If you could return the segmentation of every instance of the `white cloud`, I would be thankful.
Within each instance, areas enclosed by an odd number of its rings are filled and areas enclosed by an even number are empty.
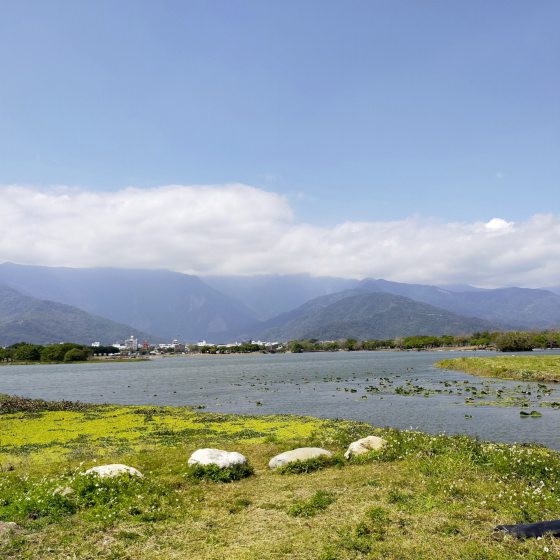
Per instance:
[[[499,218],[494,218],[483,224],[487,231],[494,233],[506,233],[512,231],[514,224],[513,222],[507,222],[506,220]]]
[[[472,223],[447,223],[415,217],[385,222],[344,222],[328,228],[295,222],[292,210],[286,198],[257,188],[235,184],[220,186],[170,186],[148,189],[127,188],[116,192],[98,192],[69,188],[42,189],[17,186],[0,186],[0,261],[59,266],[103,266],[165,268],[201,275],[214,274],[303,273],[361,278],[373,277],[412,282],[441,283],[469,282],[477,285],[494,286],[516,285],[535,286],[558,284],[560,276],[560,217],[553,215],[536,215],[524,222],[509,222],[502,218]]]

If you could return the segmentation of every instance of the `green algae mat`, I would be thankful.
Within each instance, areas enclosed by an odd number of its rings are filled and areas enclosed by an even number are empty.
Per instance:
[[[25,559],[262,559],[341,560],[358,558],[417,559],[539,559],[559,557],[560,547],[554,538],[520,540],[492,532],[495,525],[560,518],[560,454],[541,447],[487,443],[463,436],[430,435],[418,432],[374,428],[363,423],[288,416],[249,417],[203,413],[186,408],[82,405],[74,403],[51,403],[6,397],[0,401],[0,559]],[[196,448],[211,446],[245,454],[255,474],[229,483],[192,478],[186,460]],[[323,446],[335,453],[335,460],[314,472],[283,474],[269,470],[267,461],[277,453],[301,446]],[[105,482],[82,475],[87,468],[106,463],[124,463],[140,470],[145,478],[123,477]],[[341,457],[349,442],[369,434],[382,435],[388,442],[384,449],[347,462]],[[5,522],[16,522],[16,529],[6,529]]]
[[[234,442],[255,443],[296,440],[308,438],[328,440],[337,437],[343,427],[350,429],[358,424],[349,422],[336,422],[308,417],[284,416],[238,416],[196,412],[186,407],[87,405],[79,403],[52,403],[16,398],[16,407],[23,408],[20,412],[2,413],[2,404],[0,400],[0,461],[11,462],[24,458],[28,462],[41,462],[81,456],[85,457],[137,450],[150,446],[166,447],[181,444],[212,445],[221,442]],[[5,410],[12,411],[12,407],[4,406]],[[40,403],[30,406],[26,403]]]

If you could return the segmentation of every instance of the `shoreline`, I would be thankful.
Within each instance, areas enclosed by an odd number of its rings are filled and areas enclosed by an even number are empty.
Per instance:
[[[228,356],[250,356],[295,354],[293,355],[310,354],[366,353],[393,352],[397,353],[424,352],[473,352],[477,351],[481,352],[485,351],[492,352],[496,350],[492,348],[483,348],[472,346],[467,347],[456,346],[452,347],[422,348],[399,349],[393,348],[364,350],[347,350],[341,349],[333,351],[327,350],[322,350],[298,352],[263,352],[259,351],[255,352],[193,353],[165,354],[158,354],[145,357],[130,357],[110,358],[98,357],[93,359],[87,360],[67,362],[46,362],[36,361],[32,362],[10,361],[0,361],[0,366],[11,366],[62,365],[79,365],[91,363],[113,363],[144,362],[162,359],[179,358],[189,358],[204,357],[212,358]]]

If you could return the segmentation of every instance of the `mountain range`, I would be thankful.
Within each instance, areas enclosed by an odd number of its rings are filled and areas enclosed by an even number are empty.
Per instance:
[[[329,277],[314,277],[303,275],[267,275],[245,276],[209,276],[203,277],[203,281],[219,291],[244,303],[255,315],[260,320],[265,321],[289,310],[294,309],[312,299],[322,296],[354,288],[360,284],[358,280]]]
[[[64,339],[80,342],[114,342],[133,335],[153,341],[176,339],[192,343],[204,339],[216,343],[252,338],[260,340],[306,338],[330,339],[343,338],[390,338],[418,334],[464,334],[482,330],[553,328],[560,326],[560,294],[551,290],[519,288],[482,289],[466,285],[438,286],[399,283],[378,279],[357,280],[299,275],[269,275],[246,277],[198,277],[165,270],[142,270],[107,268],[82,269],[23,265],[0,263],[0,344],[4,345],[15,339],[33,342],[51,342]]]
[[[256,315],[242,303],[217,291],[203,282],[197,277],[164,270],[144,270],[105,268],[95,268],[87,269],[17,265],[12,263],[0,264],[0,284],[15,289],[25,295],[75,306],[87,312],[127,325],[134,329],[149,333],[154,337],[193,341],[218,337],[223,333],[240,330],[257,321]]]
[[[391,339],[402,336],[422,335],[465,334],[494,328],[498,326],[482,319],[465,317],[409,298],[386,293],[365,293],[358,290],[349,290],[316,298],[291,311],[258,325],[255,331],[248,333],[253,338],[259,338],[263,340],[278,340],[303,339],[334,340],[342,338],[371,339]]]
[[[0,286],[0,345],[5,346],[18,342],[25,341],[41,344],[70,341],[87,344],[97,340],[109,344],[117,340],[123,340],[132,335],[141,340],[148,339],[154,340],[154,337],[125,325],[114,322],[102,317],[95,316],[75,307],[50,301],[46,301],[24,295],[6,286]]]
[[[548,290],[520,288],[515,287],[495,289],[470,289],[463,291],[456,291],[428,285],[407,284],[391,282],[384,280],[367,280],[361,281],[357,288],[360,291],[375,293],[387,293],[404,296],[425,303],[462,315],[478,317],[489,321],[509,323],[512,327],[527,328],[546,328],[560,325],[560,297]]]

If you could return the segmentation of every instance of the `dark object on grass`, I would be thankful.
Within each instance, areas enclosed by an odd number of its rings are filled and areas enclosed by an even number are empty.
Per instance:
[[[547,521],[525,524],[503,525],[499,525],[495,527],[495,531],[499,531],[521,537],[525,538],[534,537],[540,537],[544,535],[549,534],[556,537],[560,537],[560,520],[553,520],[551,521]]]

